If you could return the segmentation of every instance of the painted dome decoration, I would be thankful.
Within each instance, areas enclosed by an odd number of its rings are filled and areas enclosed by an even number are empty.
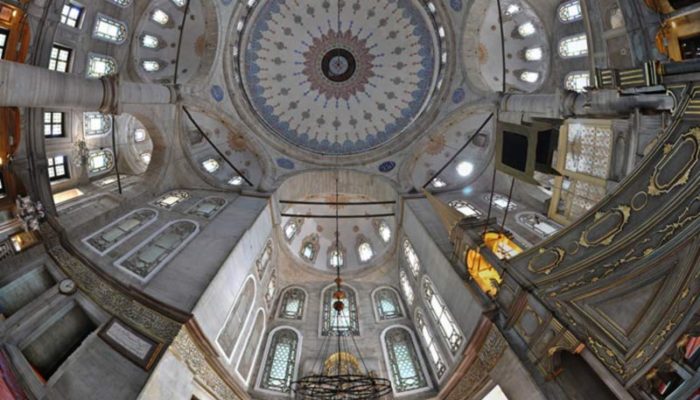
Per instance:
[[[435,89],[440,69],[440,43],[435,21],[420,0],[393,1],[381,0],[354,3],[307,0],[265,0],[257,4],[244,28],[240,45],[239,73],[246,97],[257,116],[271,131],[288,142],[311,152],[336,155],[358,153],[380,146],[410,128],[425,109]]]

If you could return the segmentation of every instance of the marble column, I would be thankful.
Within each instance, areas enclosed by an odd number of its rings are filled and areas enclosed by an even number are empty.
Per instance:
[[[162,85],[127,82],[120,82],[117,77],[105,77],[101,79],[90,79],[70,74],[52,71],[40,67],[6,61],[0,61],[0,107],[38,107],[71,109],[78,111],[98,111],[111,114],[118,114],[124,105],[143,104],[171,104],[176,97],[170,88]]]
[[[525,119],[539,118],[562,119],[573,117],[613,117],[633,113],[635,109],[648,110],[670,110],[673,106],[673,99],[664,93],[641,94],[631,95],[623,95],[613,90],[594,90],[584,93],[558,91],[550,94],[507,94],[501,99],[500,112],[509,114],[507,120],[514,122],[514,115],[518,115]]]

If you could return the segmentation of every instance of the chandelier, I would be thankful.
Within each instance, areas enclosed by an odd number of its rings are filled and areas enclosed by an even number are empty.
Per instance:
[[[336,263],[335,290],[332,297],[333,301],[331,313],[331,333],[325,337],[319,351],[318,358],[312,369],[312,373],[292,383],[291,387],[296,399],[319,399],[342,400],[378,399],[392,392],[391,383],[388,379],[377,377],[375,373],[368,369],[358,347],[351,330],[345,329],[349,324],[349,315],[346,309],[347,295],[342,286],[343,281],[340,275],[340,263]],[[335,187],[335,246],[339,246],[339,203],[338,178],[336,174]]]

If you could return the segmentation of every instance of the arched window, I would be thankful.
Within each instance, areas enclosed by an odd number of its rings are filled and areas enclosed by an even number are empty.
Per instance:
[[[178,7],[184,7],[186,3],[186,0],[170,0]]]
[[[557,232],[560,228],[556,223],[554,223],[544,216],[534,212],[521,212],[516,217],[516,221],[521,225],[529,229],[541,237],[545,238],[550,236]]]
[[[232,306],[229,312],[225,322],[217,336],[216,341],[220,349],[228,361],[230,362],[246,321],[249,315],[252,311],[255,295],[256,287],[254,278],[249,276],[243,286]]]
[[[159,212],[150,209],[142,208],[133,211],[129,213],[87,237],[83,239],[84,243],[98,254],[103,255],[110,251],[155,221]]]
[[[140,245],[115,262],[115,265],[125,270],[130,274],[142,281],[146,281],[152,276],[178,253],[182,250],[187,243],[198,233],[199,228],[196,222],[188,220],[177,220],[162,228]]]
[[[412,305],[414,300],[415,296],[413,289],[406,273],[402,268],[399,273],[400,285],[406,300],[409,305]]]
[[[273,270],[269,279],[265,296],[265,300],[269,310],[271,308],[275,297],[277,285],[277,281],[276,270]]]
[[[102,77],[116,74],[117,70],[117,65],[116,61],[111,57],[94,53],[90,53],[88,56],[87,77],[92,78],[98,78]]]
[[[202,162],[202,165],[207,172],[212,173],[216,172],[220,168],[220,164],[218,160],[211,158]]]
[[[278,318],[283,319],[299,320],[303,319],[306,298],[306,294],[301,288],[290,288],[285,291],[282,296],[282,300],[281,300],[278,314]]]
[[[234,186],[238,186],[242,185],[244,181],[242,177],[238,175],[236,175],[234,176],[228,180],[228,184]]]
[[[218,213],[228,202],[223,198],[217,197],[206,197],[198,202],[186,212],[190,215],[195,215],[203,218],[210,219]]]
[[[112,128],[112,117],[98,112],[84,112],[83,115],[83,120],[84,134],[87,136],[98,136],[106,134],[110,132]]]
[[[256,261],[256,270],[258,278],[262,280],[266,269],[269,264],[272,257],[273,250],[272,246],[272,242],[269,238],[262,252],[259,256]]]
[[[482,215],[481,211],[477,210],[474,206],[467,202],[463,200],[455,200],[448,203],[450,207],[454,208],[467,217],[473,217],[477,218]]]
[[[404,257],[414,278],[417,278],[421,270],[420,261],[413,247],[408,239],[404,239],[403,244],[403,249]]]
[[[431,184],[433,187],[438,189],[443,188],[447,186],[447,183],[443,180],[441,178],[435,177],[431,182]]]
[[[526,23],[519,25],[517,29],[518,33],[523,37],[527,37],[532,35],[536,32],[536,28],[532,22],[526,22]]]
[[[314,233],[308,236],[303,240],[300,252],[301,257],[307,261],[314,262],[318,253],[319,241],[318,235]]]
[[[446,365],[443,359],[442,353],[439,349],[434,337],[432,329],[427,323],[422,310],[416,308],[415,317],[415,325],[423,341],[424,347],[429,355],[435,373],[438,379],[441,378],[446,370]]]
[[[505,11],[504,12],[505,15],[508,16],[512,16],[520,12],[521,10],[520,6],[518,4],[512,3],[507,6]]]
[[[542,59],[543,55],[543,51],[541,47],[536,47],[532,48],[529,48],[525,50],[525,54],[524,54],[526,62],[527,61],[538,61]]]
[[[156,72],[160,70],[161,66],[161,65],[158,61],[154,60],[144,60],[141,64],[143,68],[146,72]]]
[[[389,243],[392,234],[391,229],[387,223],[383,220],[375,220],[374,223],[377,233],[384,243]]]
[[[297,363],[299,355],[301,340],[300,335],[294,330],[290,328],[282,327],[271,332],[266,351],[265,362],[259,385],[261,389],[274,391],[284,393],[289,393],[291,388],[291,383],[295,378],[297,371]]]
[[[572,91],[581,92],[585,91],[586,87],[590,86],[590,73],[586,71],[575,71],[567,74],[564,80],[565,88]]]
[[[340,313],[333,309],[333,304],[336,300],[333,296],[336,291],[336,286],[332,285],[325,289],[322,296],[323,302],[322,325],[321,336],[334,336],[338,335],[345,336],[357,336],[360,334],[356,293],[352,288],[344,285],[341,287],[346,296],[342,300],[344,307]]]
[[[285,226],[284,231],[285,240],[290,241],[294,238],[301,227],[303,223],[303,218],[298,218],[296,219],[290,219]]]
[[[90,151],[88,155],[88,161],[87,166],[89,175],[95,175],[106,172],[112,169],[114,165],[114,157],[112,151],[107,149],[103,149],[105,150]]]
[[[583,18],[582,12],[581,5],[579,0],[572,0],[562,3],[558,8],[558,15],[560,22],[567,23],[577,21]]]
[[[452,315],[443,300],[436,291],[433,284],[428,277],[424,277],[422,287],[423,295],[425,303],[434,321],[440,328],[442,336],[445,341],[447,346],[454,356],[462,344],[464,339],[460,330],[456,324]]]
[[[93,32],[93,37],[102,40],[113,43],[120,44],[126,40],[127,34],[127,26],[122,22],[100,13],[97,13],[96,20]]]
[[[156,23],[160,25],[166,25],[170,20],[170,18],[167,13],[160,9],[155,9],[152,14],[151,16],[151,20]]]
[[[540,75],[538,72],[530,71],[522,71],[520,74],[519,79],[524,82],[530,83],[534,83],[538,81]]]
[[[252,368],[255,363],[256,357],[259,351],[259,348],[263,338],[265,329],[265,313],[264,309],[260,308],[257,313],[251,330],[242,348],[244,349],[237,363],[236,371],[246,384],[249,382]]]
[[[134,131],[134,141],[138,143],[146,140],[146,133],[145,129],[143,129],[139,128]]]
[[[143,34],[140,41],[141,45],[146,48],[154,49],[158,48],[160,42],[159,40],[156,36],[148,34]]]
[[[343,267],[344,265],[345,252],[343,246],[335,243],[328,249],[328,263],[329,267],[333,269]]]
[[[372,247],[370,243],[364,236],[360,235],[358,238],[358,244],[357,249],[358,253],[358,257],[361,263],[365,263],[369,261],[374,256],[374,252]]]
[[[381,321],[394,319],[403,317],[403,314],[398,295],[393,289],[386,287],[380,288],[374,291],[373,298],[377,319]]]
[[[149,165],[152,157],[152,154],[149,152],[145,152],[139,155],[141,160],[144,164]]]
[[[507,206],[509,211],[517,208],[518,207],[517,203],[512,200],[509,202],[507,197],[503,195],[496,193],[493,194],[493,198],[489,193],[483,195],[483,199],[488,203],[490,201],[494,207],[501,210],[505,210]]]
[[[566,37],[560,40],[558,48],[559,49],[559,53],[562,58],[570,58],[586,56],[588,53],[587,41],[587,37],[585,33],[580,34]]]
[[[126,7],[130,5],[131,4],[131,0],[108,0],[111,2],[117,5],[122,7]]]
[[[160,197],[159,199],[155,200],[153,204],[159,207],[169,210],[178,204],[184,201],[190,197],[189,193],[182,191],[171,191]]]
[[[384,347],[386,364],[391,378],[393,391],[398,394],[417,391],[424,389],[431,388],[423,367],[422,361],[416,348],[412,332],[403,327],[396,326],[389,328],[383,332],[382,339]]]

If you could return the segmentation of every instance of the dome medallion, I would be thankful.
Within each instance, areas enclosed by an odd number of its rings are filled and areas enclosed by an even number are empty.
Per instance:
[[[420,0],[378,0],[351,3],[341,0],[266,0],[259,3],[246,23],[240,44],[239,74],[245,94],[252,108],[267,128],[290,143],[311,152],[333,155],[343,155],[364,152],[379,146],[409,129],[424,110],[434,92],[440,68],[440,45],[434,22]]]

